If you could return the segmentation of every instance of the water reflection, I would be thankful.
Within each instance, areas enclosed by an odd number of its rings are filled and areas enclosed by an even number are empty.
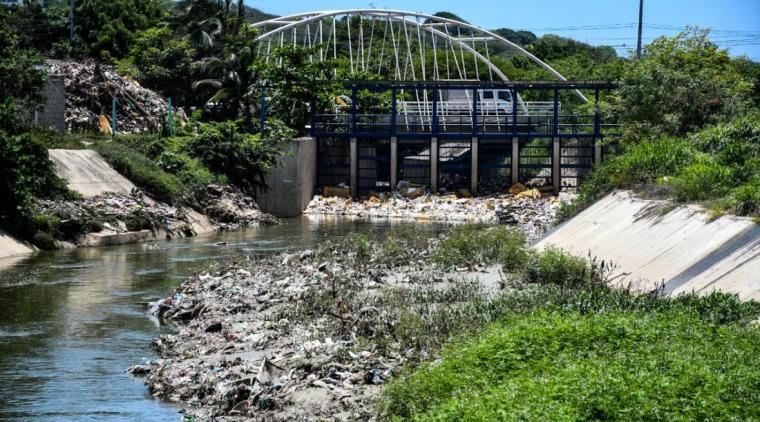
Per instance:
[[[298,218],[279,226],[212,235],[159,244],[160,251],[146,251],[143,245],[132,245],[62,251],[0,261],[0,419],[71,420],[92,419],[179,420],[178,409],[149,397],[141,380],[126,375],[123,370],[131,364],[155,358],[149,343],[162,329],[144,315],[143,303],[163,297],[184,278],[221,260],[237,255],[256,255],[291,249],[313,247],[321,238],[345,235],[360,228],[383,233],[390,223],[368,223],[359,221],[323,220],[317,223]]]

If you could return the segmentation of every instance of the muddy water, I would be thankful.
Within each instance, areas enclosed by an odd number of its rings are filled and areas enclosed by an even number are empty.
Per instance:
[[[253,255],[313,247],[321,238],[343,235],[361,229],[383,232],[390,226],[386,223],[374,223],[339,221],[315,223],[301,218],[286,221],[283,225],[159,243],[161,251],[148,251],[141,245],[83,249],[39,254],[14,261],[0,260],[0,420],[180,420],[179,408],[151,399],[141,379],[129,376],[124,371],[129,365],[156,358],[150,346],[151,339],[166,328],[145,316],[143,303],[163,297],[186,277],[226,258],[241,254]]]

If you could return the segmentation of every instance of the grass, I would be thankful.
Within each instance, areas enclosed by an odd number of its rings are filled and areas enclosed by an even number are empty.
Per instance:
[[[661,311],[633,311],[611,310],[598,314],[547,308],[530,313],[509,315],[474,338],[445,348],[440,362],[427,364],[414,373],[391,384],[385,392],[384,410],[395,417],[422,420],[746,420],[760,418],[760,332],[758,328],[737,323],[713,324],[703,320],[685,304]]]
[[[675,420],[748,420],[760,418],[760,329],[755,322],[760,314],[760,302],[742,302],[732,295],[717,292],[705,297],[685,295],[670,299],[609,287],[610,268],[604,263],[570,256],[557,248],[528,253],[524,244],[513,247],[524,259],[522,266],[509,270],[521,280],[495,297],[490,297],[476,284],[464,283],[432,293],[423,289],[400,290],[373,302],[384,309],[399,309],[388,335],[403,347],[423,351],[385,389],[379,405],[382,417],[401,420]],[[431,255],[437,260],[443,247],[448,257],[463,252],[497,261],[506,244],[504,233],[488,227],[464,226],[452,231]],[[467,236],[489,242],[495,238],[503,241],[476,247],[460,238]]]
[[[755,112],[731,122],[710,127],[684,138],[664,138],[627,146],[621,155],[612,157],[595,170],[587,181],[581,186],[578,200],[559,209],[558,221],[564,221],[612,190],[622,188],[672,197],[677,203],[696,202],[706,204],[714,217],[727,213],[757,217],[760,213],[760,120]]]

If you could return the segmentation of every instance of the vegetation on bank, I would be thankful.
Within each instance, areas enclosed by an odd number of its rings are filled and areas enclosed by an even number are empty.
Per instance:
[[[609,111],[619,114],[623,133],[620,152],[609,157],[581,186],[578,200],[560,209],[559,220],[565,220],[613,189],[631,189],[646,195],[670,198],[678,202],[697,202],[705,204],[715,217],[725,213],[758,217],[760,213],[760,74],[758,66],[744,58],[733,58],[709,41],[706,31],[694,30],[672,38],[660,38],[646,46],[643,58],[630,64],[622,76],[619,89]]]
[[[671,299],[609,287],[614,271],[603,264],[570,256],[560,250],[533,251],[518,243],[520,236],[503,227],[462,226],[446,234],[427,259],[466,257],[453,265],[476,263],[480,265],[504,263],[505,287],[496,297],[485,294],[478,285],[463,285],[464,290],[439,289],[439,295],[449,295],[448,306],[438,307],[439,298],[417,292],[398,293],[401,316],[386,335],[408,348],[423,348],[429,355],[418,366],[414,361],[386,387],[379,407],[389,419],[446,420],[718,419],[746,420],[760,417],[758,401],[760,330],[755,322],[760,315],[760,302],[741,302],[734,296],[717,292],[704,297],[684,295]],[[382,243],[364,235],[359,241],[370,258],[383,248]],[[340,292],[314,301],[329,311],[331,302],[351,303]],[[516,255],[527,257],[520,266],[507,257]],[[381,301],[392,309],[393,295]],[[477,247],[469,240],[479,238]],[[357,237],[344,241],[353,244]],[[476,248],[478,259],[471,258]]]

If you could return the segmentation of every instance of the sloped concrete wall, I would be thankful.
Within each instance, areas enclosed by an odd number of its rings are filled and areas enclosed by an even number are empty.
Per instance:
[[[0,259],[14,256],[28,254],[34,251],[29,247],[23,243],[17,240],[1,230],[0,231]]]
[[[94,197],[109,192],[118,193],[126,195],[130,194],[135,185],[112,168],[95,150],[77,150],[51,149],[48,154],[55,164],[57,175],[66,181],[70,189],[79,193],[86,198]],[[213,231],[213,226],[206,216],[192,210],[188,210],[192,223],[193,229],[197,235]],[[126,237],[122,243],[131,243]],[[153,201],[146,197],[146,202]]]
[[[665,292],[672,295],[687,292],[704,294],[717,290],[738,294],[741,299],[760,299],[760,229],[749,219],[727,215],[710,222],[706,213],[694,206],[674,207],[667,202],[638,199],[629,192],[616,192],[602,199],[572,219],[556,228],[535,244],[535,248],[542,249],[550,245],[557,246],[575,255],[586,257],[590,255],[613,262],[618,265],[617,273],[628,273],[616,281],[621,285],[631,284],[635,289],[650,290],[663,283]]]
[[[75,150],[51,149],[48,154],[55,164],[57,175],[67,181],[69,188],[87,198],[97,196],[107,192],[119,193],[128,195],[135,186],[128,180],[116,171],[94,150]]]

